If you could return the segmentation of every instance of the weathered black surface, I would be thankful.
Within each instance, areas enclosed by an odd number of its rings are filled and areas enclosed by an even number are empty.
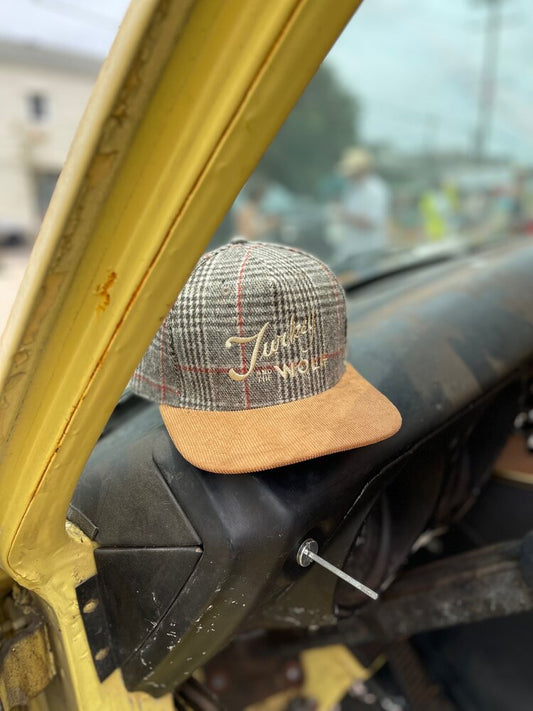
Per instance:
[[[494,618],[417,635],[413,640],[435,679],[446,688],[448,694],[462,711],[530,711],[533,697],[533,677],[531,673],[531,660],[533,656],[533,611],[500,618]],[[533,519],[533,488],[500,479],[493,478],[481,493],[477,503],[443,540],[445,553],[470,550],[504,541],[529,537]],[[521,545],[520,568],[525,573]]]
[[[376,586],[399,569],[419,533],[427,526],[453,520],[476,497],[509,430],[518,406],[522,380],[533,354],[533,245],[526,241],[458,262],[447,263],[372,284],[350,294],[348,313],[351,363],[397,405],[404,419],[402,431],[386,442],[258,475],[224,476],[201,472],[183,460],[170,441],[154,406],[141,407],[126,425],[109,432],[94,451],[72,503],[103,549],[147,546],[145,554],[157,561],[160,547],[199,547],[203,551],[190,577],[167,598],[166,608],[143,608],[153,623],[149,629],[131,631],[129,651],[123,631],[139,601],[134,593],[119,585],[106,604],[127,687],[141,688],[159,696],[225,646],[238,629],[292,629],[335,624],[336,580],[316,566],[302,571],[293,561],[300,541],[309,535],[317,539],[324,557],[370,576],[375,574],[374,550],[381,556]],[[377,506],[383,515],[367,539],[353,550],[364,520]],[[350,616],[360,600],[338,590],[337,612]],[[169,590],[176,571],[169,570],[161,583]],[[149,589],[141,593],[149,606]]]
[[[380,601],[358,616],[341,626],[341,635],[348,644],[355,645],[378,641],[386,641],[409,637],[420,632],[449,627],[533,610],[533,589],[525,579],[521,557],[522,540],[503,543],[451,557],[419,567],[402,575]]]

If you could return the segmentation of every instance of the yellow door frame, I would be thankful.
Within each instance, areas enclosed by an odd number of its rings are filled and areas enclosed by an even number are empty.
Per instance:
[[[0,566],[8,576],[39,596],[55,634],[65,688],[69,695],[66,708],[96,711],[100,709],[172,709],[170,697],[159,700],[125,691],[118,671],[102,684],[98,683],[75,598],[75,586],[95,572],[91,545],[83,536],[65,530],[66,511],[81,470],[135,366],[225,212],[315,71],[361,0],[134,0],[103,68],[50,205],[2,343],[0,357]]]

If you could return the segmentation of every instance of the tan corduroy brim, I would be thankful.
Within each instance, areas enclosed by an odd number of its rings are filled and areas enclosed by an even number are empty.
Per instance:
[[[185,459],[199,468],[216,473],[234,474],[261,471],[375,443],[390,437],[398,431],[402,422],[400,413],[390,401],[359,374],[351,365],[347,364],[345,373],[335,386],[319,394],[285,404],[255,409],[234,411],[203,411],[160,405],[160,412],[172,441]]]

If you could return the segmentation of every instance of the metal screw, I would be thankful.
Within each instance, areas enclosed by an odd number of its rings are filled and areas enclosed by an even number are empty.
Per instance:
[[[362,583],[347,574],[318,555],[318,543],[313,539],[308,539],[301,544],[297,554],[297,562],[302,567],[307,567],[313,562],[318,564],[368,596],[375,601],[378,597],[378,593],[368,587]]]

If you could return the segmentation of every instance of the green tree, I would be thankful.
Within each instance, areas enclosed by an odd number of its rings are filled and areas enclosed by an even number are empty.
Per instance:
[[[320,181],[334,170],[345,147],[355,144],[357,138],[358,104],[354,96],[341,85],[332,69],[328,65],[322,64],[277,135],[267,150],[258,168],[258,172],[273,180],[277,181],[296,193],[315,194]]]

